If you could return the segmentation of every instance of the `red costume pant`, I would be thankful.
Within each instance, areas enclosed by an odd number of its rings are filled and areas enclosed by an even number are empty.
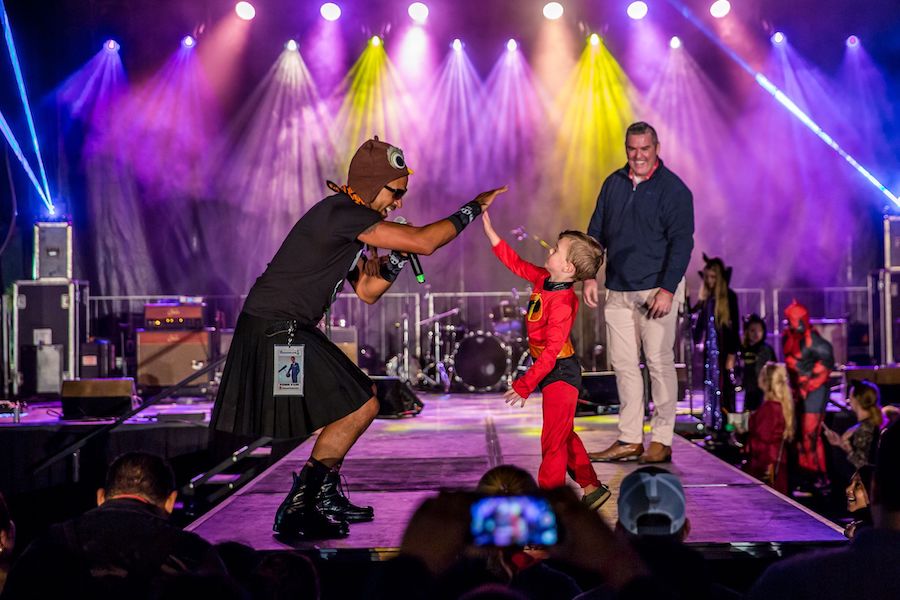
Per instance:
[[[541,438],[542,461],[538,473],[538,483],[541,488],[548,489],[564,485],[567,470],[571,472],[576,482],[582,487],[590,485],[598,486],[599,482],[583,443],[574,431],[574,419],[578,396],[578,390],[570,384],[558,380],[542,389],[543,398],[542,402],[543,422]]]

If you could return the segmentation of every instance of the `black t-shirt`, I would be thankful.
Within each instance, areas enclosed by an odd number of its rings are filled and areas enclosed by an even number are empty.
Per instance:
[[[349,272],[356,266],[364,245],[356,237],[382,218],[381,214],[367,207],[357,204],[347,195],[340,193],[324,199],[315,205],[296,223],[265,271],[256,281],[249,293],[244,305],[244,311],[256,317],[272,319],[298,319],[301,323],[312,324],[319,322],[341,288]]]

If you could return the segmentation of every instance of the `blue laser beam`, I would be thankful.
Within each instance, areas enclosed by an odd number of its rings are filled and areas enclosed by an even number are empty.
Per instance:
[[[39,146],[36,131],[20,65],[14,43],[8,15],[3,0],[0,0],[0,20],[3,26],[4,34],[23,105],[25,114],[37,160],[39,171],[43,185],[43,191],[42,198],[49,209],[53,209],[48,181]]]
[[[789,97],[760,72],[756,71],[739,55],[732,49],[726,45],[701,21],[685,6],[677,0],[668,0],[681,14],[722,50],[743,69],[753,77],[757,84],[770,94],[812,132],[831,148],[868,181],[893,202],[895,206],[900,207],[900,198],[892,192],[847,152]]]
[[[38,182],[36,177],[29,163],[11,130],[1,111],[0,113],[0,129],[7,140],[14,153],[22,165],[42,200],[52,215],[54,208]]]

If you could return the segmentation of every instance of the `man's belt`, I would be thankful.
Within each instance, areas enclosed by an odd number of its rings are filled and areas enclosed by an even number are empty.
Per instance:
[[[567,339],[566,342],[558,354],[556,358],[559,359],[567,358],[575,354],[574,348],[570,340]],[[529,351],[533,359],[539,358],[545,348],[545,345],[540,345],[529,343]]]

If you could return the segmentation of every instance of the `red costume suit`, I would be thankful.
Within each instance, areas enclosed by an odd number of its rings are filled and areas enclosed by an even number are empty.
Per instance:
[[[810,324],[808,309],[795,300],[784,310],[788,323],[788,328],[784,330],[782,339],[785,362],[797,405],[797,414],[802,416],[799,420],[800,428],[798,439],[798,467],[808,475],[823,477],[826,471],[825,454],[822,438],[822,426],[826,404],[830,390],[827,384],[830,373],[834,367],[833,348]]]
[[[752,412],[749,421],[749,460],[746,466],[746,470],[755,477],[765,481],[774,488],[784,494],[788,494],[788,454],[787,443],[784,438],[785,422],[782,408],[779,402],[768,400],[763,402],[757,410]]]
[[[542,406],[543,420],[541,439],[542,460],[538,474],[539,486],[546,489],[564,485],[567,470],[581,487],[600,485],[584,446],[574,430],[574,419],[581,379],[581,369],[569,336],[578,308],[578,300],[572,288],[574,282],[550,282],[548,271],[521,259],[507,243],[501,240],[493,249],[498,258],[515,274],[531,283],[533,290],[530,300],[526,323],[529,347],[534,363],[525,374],[513,382],[512,387],[521,397],[526,398],[539,386],[543,396]]]

